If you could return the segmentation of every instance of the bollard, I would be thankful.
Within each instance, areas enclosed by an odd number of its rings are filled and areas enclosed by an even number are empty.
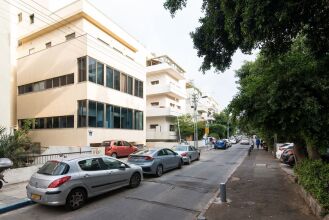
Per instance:
[[[220,196],[221,202],[227,202],[226,199],[226,184],[224,183],[220,183]]]

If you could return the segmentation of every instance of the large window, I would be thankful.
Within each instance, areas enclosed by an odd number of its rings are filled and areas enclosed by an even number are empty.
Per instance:
[[[111,105],[106,104],[106,116],[105,127],[108,128],[114,128],[113,113],[113,106]]]
[[[88,80],[92,82],[96,83],[96,65],[97,61],[94,59],[90,57],[88,57]]]
[[[110,88],[113,88],[113,68],[112,68],[108,66],[106,66],[106,86]]]
[[[120,84],[121,93],[122,92],[127,93],[127,75],[123,73],[121,73]]]
[[[104,64],[103,64],[99,62],[97,62],[97,84],[104,85]]]
[[[62,116],[48,117],[32,119],[33,122],[34,120],[34,123],[32,123],[30,129],[42,129],[61,128],[74,128],[74,117],[73,115],[70,115],[66,116]],[[20,119],[19,122],[19,126],[22,127],[25,120],[26,119]]]
[[[126,124],[126,128],[131,129],[133,128],[133,110],[131,109],[127,109],[127,117]]]
[[[134,95],[138,97],[143,98],[143,82],[139,80],[135,79],[135,82]]]
[[[134,129],[141,130],[143,130],[143,112],[141,111],[135,110],[134,115]]]
[[[97,106],[95,101],[89,101],[88,112],[88,126],[91,127],[96,127],[96,122],[97,110],[96,112],[97,107],[95,106]]]
[[[120,91],[120,72],[116,70],[114,70],[114,87],[113,88]]]
[[[86,127],[87,125],[87,100],[80,100],[82,101],[78,101],[78,127]]]
[[[129,109],[125,108],[121,108],[121,128],[127,128],[127,124],[128,114],[127,110]]]
[[[121,128],[120,123],[120,107],[116,106],[113,106],[113,116],[114,128]]]
[[[104,127],[104,104],[99,102],[97,104],[97,127]]]
[[[86,81],[87,78],[86,77],[87,70],[86,65],[86,57],[82,57],[78,58],[78,77],[79,75],[78,80],[79,82]]]
[[[128,76],[128,80],[127,84],[128,94],[133,95],[133,78],[130,76]]]

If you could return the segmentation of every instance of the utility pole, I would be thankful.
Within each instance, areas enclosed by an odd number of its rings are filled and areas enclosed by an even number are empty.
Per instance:
[[[199,98],[197,93],[194,92],[192,95],[192,100],[194,107],[194,124],[195,122],[194,131],[194,147],[197,148],[198,148],[198,136],[197,119],[197,110],[198,98]]]

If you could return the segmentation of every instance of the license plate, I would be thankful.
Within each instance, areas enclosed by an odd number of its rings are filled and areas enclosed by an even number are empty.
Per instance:
[[[36,194],[32,194],[31,197],[32,199],[39,200],[41,199],[41,196]]]

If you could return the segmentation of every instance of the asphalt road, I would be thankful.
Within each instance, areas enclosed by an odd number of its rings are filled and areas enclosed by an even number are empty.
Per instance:
[[[172,220],[195,219],[205,207],[218,189],[221,182],[225,182],[228,178],[242,161],[247,154],[247,150],[248,146],[243,146],[238,144],[226,150],[211,150],[202,152],[200,161],[196,161],[189,165],[185,165],[182,169],[176,170],[166,173],[160,178],[156,178],[152,176],[146,176],[140,186],[134,189],[129,189],[125,188],[118,190],[90,199],[84,207],[76,211],[72,212],[66,211],[64,207],[51,207],[39,205],[33,205],[4,214],[0,218],[2,220],[38,219],[43,220],[59,219],[64,220],[75,219],[88,220],[92,219],[96,220],[101,219],[126,220],[151,220],[155,219],[160,220]]]

